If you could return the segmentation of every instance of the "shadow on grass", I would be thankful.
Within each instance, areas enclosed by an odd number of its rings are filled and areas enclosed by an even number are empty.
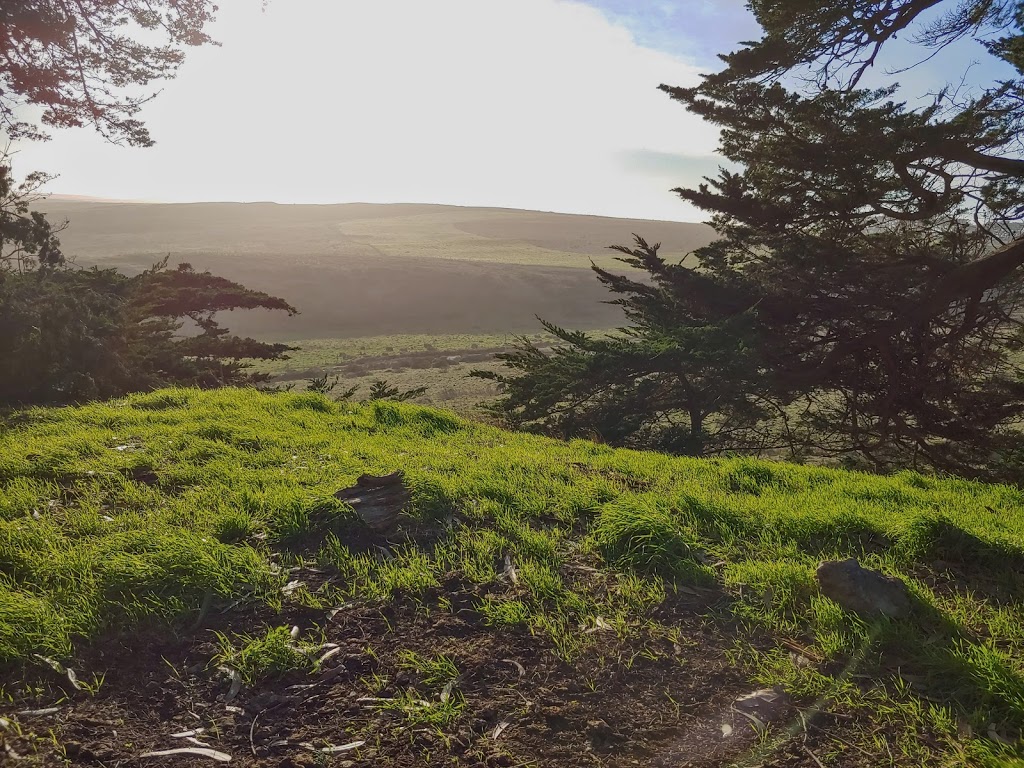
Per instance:
[[[922,700],[949,707],[954,713],[965,715],[975,729],[982,732],[991,727],[1013,739],[1018,739],[1024,729],[1024,674],[1014,666],[1013,660],[990,639],[979,637],[963,624],[916,596],[912,596],[911,614],[904,620],[878,620],[869,625],[872,644],[877,653],[864,654],[864,658],[877,658],[875,669],[861,668],[860,673],[876,674],[881,679],[888,675],[901,680]]]
[[[980,538],[944,518],[916,521],[899,544],[915,562],[948,575],[947,587],[959,591],[968,590],[998,604],[1018,603],[1024,595],[1024,549],[1009,542],[989,541]]]

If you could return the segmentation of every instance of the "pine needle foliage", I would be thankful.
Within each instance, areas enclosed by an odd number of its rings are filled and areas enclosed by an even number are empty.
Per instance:
[[[653,447],[696,455],[733,451],[842,460],[883,472],[908,467],[990,478],[1019,479],[1024,446],[1024,370],[1021,366],[1024,241],[1019,235],[1024,213],[1022,135],[1024,96],[1020,53],[1024,18],[1016,2],[935,0],[836,0],[818,4],[797,0],[755,0],[750,4],[764,35],[723,57],[724,67],[691,88],[661,86],[668,96],[721,129],[720,152],[732,165],[696,187],[675,189],[680,197],[708,213],[721,238],[680,264],[669,264],[641,238],[625,252],[633,275],[595,270],[633,324],[617,338],[600,342],[557,328],[564,349],[545,357],[524,343],[506,361],[504,412],[510,421],[561,436],[593,434],[615,444]],[[971,89],[948,88],[932,94],[909,92],[893,79],[867,88],[867,73],[882,70],[895,37],[905,38],[923,60],[962,38],[979,41],[1005,68],[1005,75]]]

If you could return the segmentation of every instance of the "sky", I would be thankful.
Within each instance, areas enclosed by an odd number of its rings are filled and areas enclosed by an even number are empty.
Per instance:
[[[49,192],[109,198],[174,202],[226,200],[292,203],[415,202],[504,207],[693,222],[704,217],[669,191],[672,187],[696,184],[723,162],[715,154],[717,131],[657,90],[658,84],[693,85],[703,71],[716,68],[716,54],[757,36],[758,28],[740,0],[271,0],[264,10],[258,0],[220,0],[219,20],[211,32],[223,45],[191,50],[177,77],[141,113],[158,145],[146,149],[111,146],[89,129],[54,131],[52,141],[20,144],[14,166],[19,175],[38,169],[59,174]]]

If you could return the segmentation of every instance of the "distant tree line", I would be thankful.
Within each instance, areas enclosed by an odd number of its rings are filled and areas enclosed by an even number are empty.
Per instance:
[[[509,424],[565,437],[598,435],[608,443],[701,455],[729,452],[766,453],[794,458],[827,457],[879,471],[911,467],[1020,482],[1024,445],[1024,369],[1021,303],[1024,280],[1022,118],[1024,114],[1024,5],[1006,0],[834,0],[750,0],[763,37],[723,57],[724,68],[691,88],[661,86],[667,95],[721,129],[720,153],[739,168],[675,192],[710,215],[720,239],[695,252],[693,263],[670,263],[640,237],[620,251],[623,263],[643,273],[643,279],[595,267],[597,276],[625,311],[631,326],[609,339],[545,325],[563,343],[548,355],[524,340],[504,358],[508,370],[495,375],[506,391],[497,408]],[[867,89],[863,77],[888,54],[897,35],[921,62],[959,41],[973,40],[1005,68],[1008,76],[975,88],[955,84],[969,73],[951,73],[954,84],[933,94],[913,93],[909,104],[897,84]]]
[[[249,371],[249,359],[277,359],[289,348],[231,335],[216,319],[225,311],[260,308],[296,313],[288,302],[183,264],[171,269],[166,260],[133,277],[112,269],[80,269],[65,259],[58,237],[60,229],[32,208],[48,176],[33,172],[19,183],[14,177],[7,151],[0,154],[0,406],[72,402],[175,384],[207,387],[256,383],[267,378]],[[0,132],[10,140],[46,140],[44,126],[75,127],[90,125],[110,141],[148,147],[154,141],[136,115],[152,93],[130,91],[173,76],[188,47],[213,43],[206,31],[217,7],[205,0],[5,0],[0,6]],[[41,107],[41,125],[21,118],[25,107]]]

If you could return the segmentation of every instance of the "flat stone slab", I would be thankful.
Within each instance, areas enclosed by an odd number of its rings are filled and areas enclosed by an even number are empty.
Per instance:
[[[410,501],[410,493],[404,482],[404,473],[400,470],[385,476],[362,475],[357,479],[356,485],[336,492],[335,497],[351,506],[365,523],[374,530],[382,531],[394,527],[397,523],[399,514],[403,511]]]

